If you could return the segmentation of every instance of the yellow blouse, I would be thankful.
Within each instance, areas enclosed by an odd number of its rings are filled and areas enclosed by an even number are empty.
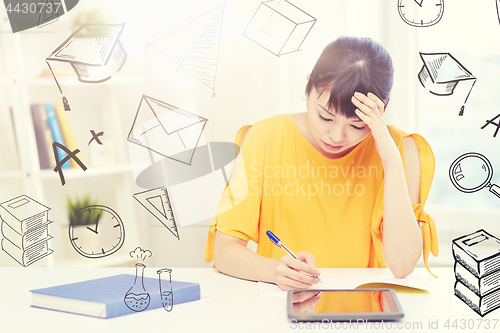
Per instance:
[[[242,152],[242,164],[237,169],[246,173],[246,182],[230,182],[223,193],[219,206],[226,206],[230,200],[234,207],[218,214],[209,229],[205,252],[205,261],[213,260],[214,239],[216,230],[246,241],[251,239],[258,244],[257,253],[266,257],[280,259],[285,253],[268,239],[265,231],[270,230],[294,252],[304,251],[315,255],[316,267],[386,267],[382,249],[383,213],[383,192],[384,170],[371,133],[347,155],[337,159],[327,158],[315,149],[301,132],[290,115],[277,115],[240,129],[236,138],[236,144],[241,145],[244,136],[248,132]],[[438,253],[437,235],[434,220],[423,209],[433,178],[435,162],[432,150],[424,138],[417,134],[410,134],[416,141],[419,149],[421,178],[420,183],[420,204],[413,206],[416,218],[420,222],[424,245],[423,250],[424,261],[429,273],[428,258],[430,250],[436,257]],[[403,137],[410,135],[389,124],[388,129],[400,152],[404,164]],[[246,193],[246,197],[235,201],[230,193]],[[247,192],[234,187],[247,186]]]

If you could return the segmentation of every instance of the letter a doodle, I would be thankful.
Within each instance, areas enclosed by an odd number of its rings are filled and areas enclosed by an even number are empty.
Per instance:
[[[78,149],[74,150],[73,152],[63,145],[57,142],[53,142],[53,149],[56,162],[56,166],[54,169],[55,172],[58,172],[63,187],[65,184],[65,179],[62,170],[62,166],[70,159],[72,159],[85,171],[87,168],[76,155],[81,151]],[[68,155],[61,160],[59,160],[59,156],[57,148],[61,149],[63,151]]]
[[[486,120],[486,123],[480,128],[483,129],[488,125],[491,124],[496,125],[497,128],[496,129],[493,135],[493,137],[497,137],[496,136],[500,128],[500,120],[498,123],[494,122],[496,119],[500,117],[500,114],[499,114],[493,118],[489,120]]]

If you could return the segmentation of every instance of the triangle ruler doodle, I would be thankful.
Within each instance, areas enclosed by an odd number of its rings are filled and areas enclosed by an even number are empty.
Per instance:
[[[56,10],[56,5],[55,5],[53,0],[45,0],[42,2],[38,3],[38,5],[43,5],[41,10],[39,12],[38,28],[44,27],[45,26],[51,23],[58,21],[60,16]]]
[[[224,5],[202,15],[175,31],[165,36],[159,38],[149,43],[147,47],[151,46],[183,68],[201,83],[212,90],[213,96],[215,98],[215,85],[219,53],[220,40]]]
[[[157,188],[134,194],[133,197],[145,208],[157,219],[179,240],[180,240],[173,210],[166,187]]]

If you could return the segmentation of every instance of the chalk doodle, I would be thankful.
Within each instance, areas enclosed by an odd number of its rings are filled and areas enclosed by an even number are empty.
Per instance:
[[[496,0],[496,4],[497,16],[500,24],[500,0]]]
[[[179,67],[184,69],[202,84],[212,90],[212,97],[215,97],[215,87],[217,72],[223,15],[225,6],[223,5],[198,17],[175,31],[152,41],[147,44],[147,48],[152,47],[176,63]]]
[[[43,2],[39,2],[37,7],[41,7],[39,11],[38,27],[40,28],[45,26],[51,23],[53,23],[59,20],[60,15],[58,14],[56,2],[55,4],[53,0],[44,0]]]
[[[51,209],[24,194],[0,204],[1,231],[3,236],[1,244],[2,250],[24,267],[28,266],[37,261],[53,253],[48,244],[48,240],[52,238],[49,234],[48,226],[51,222],[48,218],[48,211]]]
[[[132,143],[136,144],[167,158],[189,165],[190,165],[199,142],[202,138],[203,131],[208,120],[193,113],[181,109],[156,99],[143,95],[136,114],[130,131],[127,140]]]
[[[105,257],[117,252],[121,248],[124,243],[125,237],[125,227],[119,215],[112,209],[106,206],[100,205],[91,205],[82,208],[76,212],[71,221],[69,227],[69,238],[72,246],[82,256],[93,259]],[[76,222],[79,220],[89,220],[90,224],[82,225]]]
[[[104,135],[104,132],[102,131],[97,133],[96,134],[94,130],[90,130],[92,137],[88,144],[89,146],[91,142],[95,140],[99,145],[103,145],[103,144],[99,138],[100,137]]]
[[[149,250],[143,250],[142,248],[138,247],[133,251],[129,252],[130,257],[132,258],[139,259],[143,261],[144,261],[152,256],[152,252]]]
[[[455,262],[454,267],[455,276],[456,280],[454,288],[455,295],[482,317],[500,307],[500,239],[494,236],[482,229],[472,233],[457,238],[452,241],[452,251]]]
[[[5,7],[11,27],[13,33],[15,33],[35,27],[41,28],[51,23],[58,21],[60,17],[74,8],[78,4],[79,0],[10,0],[4,2]]]
[[[437,24],[442,19],[444,12],[444,0],[398,0],[398,12],[402,20],[408,25],[416,27],[429,27]]]
[[[166,187],[158,188],[137,193],[133,195],[135,199],[155,217],[159,221],[179,240],[180,239],[175,217]]]
[[[490,192],[500,198],[500,188],[497,184],[492,184],[491,181],[493,174],[493,168],[490,162],[484,155],[474,152],[469,152],[458,157],[451,165],[449,169],[449,176],[452,183],[459,191],[466,193],[471,193],[476,192],[488,186]]]
[[[146,290],[144,286],[144,269],[146,268],[145,264],[140,263],[135,264],[136,272],[134,283],[124,296],[124,302],[127,307],[131,310],[138,312],[144,311],[149,306],[151,299],[150,295]]]
[[[423,87],[428,89],[433,94],[440,96],[445,96],[452,95],[458,83],[468,81],[472,82],[468,93],[459,112],[459,117],[464,114],[465,105],[470,94],[476,82],[476,78],[459,62],[449,53],[419,53],[424,65],[418,75],[418,78]]]
[[[121,70],[127,59],[127,54],[122,45],[119,39],[124,29],[125,23],[120,24],[84,24],[72,34],[46,58],[46,63],[50,70],[53,76],[61,95],[63,95],[62,89],[49,62],[61,62],[70,64],[77,75],[80,82],[85,83],[101,83],[110,79],[113,74]],[[91,35],[90,40],[93,44],[82,47],[75,41],[78,37]],[[66,111],[70,111],[69,103],[64,95],[63,100]]]
[[[72,159],[78,164],[83,171],[87,171],[87,168],[80,159],[76,155],[81,151],[78,149],[71,151],[66,147],[58,142],[53,142],[52,147],[53,145],[53,151],[56,163],[54,171],[58,173],[61,181],[62,186],[64,186],[66,182],[62,169],[63,165],[68,161]],[[60,159],[58,150],[60,149],[67,155],[61,159]]]
[[[262,2],[248,24],[243,33],[243,35],[277,56],[279,56],[299,51],[302,45],[315,23],[316,19],[298,7],[285,0],[271,0]]]
[[[485,121],[487,122],[480,128],[483,129],[489,125],[495,125],[496,127],[495,131],[494,132],[493,137],[497,137],[496,136],[500,128],[500,113],[493,118]],[[496,119],[498,122],[495,122]],[[498,118],[499,120],[497,120]]]
[[[160,295],[163,307],[168,312],[172,311],[174,303],[173,302],[174,296],[173,292],[171,276],[172,270],[168,268],[164,268],[157,271],[159,278],[159,287]],[[168,280],[162,278],[162,276],[167,275],[168,273]]]

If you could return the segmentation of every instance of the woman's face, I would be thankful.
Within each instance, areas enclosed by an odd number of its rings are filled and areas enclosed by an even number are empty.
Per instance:
[[[328,110],[327,107],[330,91],[324,91],[320,96],[317,90],[313,87],[309,95],[307,105],[307,118],[309,128],[316,144],[315,148],[325,156],[331,158],[338,158],[347,154],[371,132],[370,128],[362,121],[358,117],[354,118],[347,118],[339,114],[333,109]]]

